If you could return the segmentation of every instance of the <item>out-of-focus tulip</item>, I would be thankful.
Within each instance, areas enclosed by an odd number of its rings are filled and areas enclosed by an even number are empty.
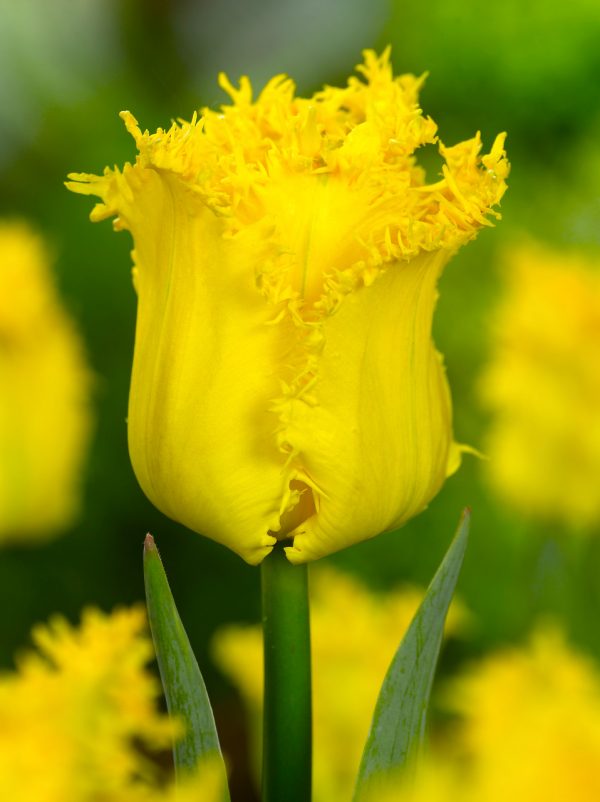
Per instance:
[[[453,716],[431,740],[429,752],[418,762],[414,775],[383,778],[381,792],[363,802],[557,802],[596,802],[600,797],[600,671],[594,661],[570,647],[559,630],[547,626],[538,629],[527,644],[490,654],[464,671],[446,687],[444,706]]]
[[[496,314],[491,360],[481,380],[482,398],[494,415],[485,449],[491,459],[485,464],[491,483],[501,496],[529,515],[548,521],[556,521],[571,529],[589,529],[600,524],[600,263],[582,255],[564,254],[530,242],[507,254],[507,291]]]
[[[130,113],[122,114],[140,152],[134,164],[96,176],[73,173],[70,189],[102,198],[92,213],[93,221],[115,216],[115,227],[129,229],[134,239],[134,278],[139,304],[128,421],[130,454],[138,480],[149,498],[167,515],[233,549],[251,564],[260,562],[278,539],[294,539],[287,552],[291,562],[304,562],[397,527],[424,508],[459,462],[459,447],[453,442],[450,395],[441,358],[431,339],[431,324],[439,275],[452,254],[489,222],[486,216],[504,193],[507,167],[500,135],[488,155],[480,156],[480,136],[450,148],[438,145],[444,164],[440,179],[428,184],[414,154],[420,146],[437,141],[435,123],[418,108],[421,80],[407,74],[394,79],[387,50],[381,57],[367,51],[360,78],[350,78],[346,88],[327,87],[309,99],[294,97],[294,83],[282,75],[271,80],[255,102],[247,78],[235,90],[222,75],[221,83],[234,102],[154,134],[142,133]]]
[[[177,788],[151,759],[152,755],[170,748],[173,739],[181,735],[183,728],[159,710],[160,683],[147,666],[154,653],[143,608],[115,610],[110,616],[95,609],[85,609],[80,626],[74,627],[61,617],[54,617],[48,625],[37,626],[32,633],[35,648],[19,656],[17,671],[0,674],[0,785],[5,798],[21,802],[63,802],[70,799],[79,802],[186,802],[196,800],[215,802],[224,798],[223,775],[219,764],[207,761]]]
[[[88,443],[91,419],[89,404],[91,375],[86,363],[81,340],[59,299],[50,272],[48,255],[40,238],[24,223],[6,222],[0,224],[0,542],[44,539],[58,533],[71,524],[79,511],[81,470]]]
[[[600,671],[592,660],[572,649],[558,630],[547,627],[538,630],[525,647],[509,649],[489,656],[465,673],[447,691],[447,706],[463,719],[456,736],[463,758],[463,778],[471,777],[472,795],[467,799],[496,802],[504,800],[558,802],[567,799],[577,802],[592,802],[600,797]]]
[[[17,671],[0,676],[0,784],[7,797],[25,801],[44,800],[51,802],[68,799],[87,800],[119,798],[126,789],[134,790],[135,783],[143,776],[149,783],[153,768],[134,741],[154,749],[167,749],[178,728],[156,709],[160,683],[145,667],[153,653],[151,641],[145,631],[145,616],[141,607],[106,615],[96,610],[85,610],[80,628],[73,627],[58,616],[48,625],[34,628],[33,638],[37,648],[20,656]]]

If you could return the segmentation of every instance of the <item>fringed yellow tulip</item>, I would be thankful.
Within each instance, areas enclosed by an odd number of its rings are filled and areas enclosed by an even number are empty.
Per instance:
[[[89,404],[91,377],[80,338],[57,296],[49,267],[49,257],[41,240],[25,223],[3,222],[0,226],[0,542],[41,540],[52,536],[71,524],[79,510],[81,468],[88,444],[91,419]]]
[[[501,135],[488,155],[480,157],[480,136],[451,148],[439,147],[445,163],[441,180],[429,185],[413,157],[417,147],[437,141],[435,122],[423,116],[416,100],[422,80],[409,76],[393,77],[387,50],[381,57],[367,51],[361,79],[351,77],[346,88],[327,88],[307,99],[294,97],[294,84],[283,75],[271,80],[255,102],[247,78],[235,90],[223,76],[221,80],[233,103],[150,135],[142,132],[129,112],[122,115],[140,151],[135,163],[97,176],[73,174],[70,189],[103,199],[91,214],[94,221],[116,215],[115,227],[130,229],[134,240],[134,277],[139,306],[129,412],[129,445],[134,468],[145,493],[164,513],[235,550],[250,563],[259,563],[279,539],[294,539],[287,552],[291,562],[304,562],[397,527],[424,508],[459,462],[459,450],[452,437],[450,396],[441,359],[430,339],[437,279],[450,256],[476,233],[504,192],[507,169]]]

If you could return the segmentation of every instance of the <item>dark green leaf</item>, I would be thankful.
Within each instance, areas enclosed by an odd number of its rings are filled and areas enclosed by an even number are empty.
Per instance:
[[[356,802],[377,788],[381,779],[390,773],[405,769],[416,756],[423,743],[427,710],[447,613],[454,591],[462,563],[468,538],[469,512],[465,510],[454,539],[392,661],[382,685],[360,766],[354,798]]]
[[[202,676],[176,607],[160,557],[152,536],[147,535],[144,546],[144,572],[147,606],[151,630],[169,713],[185,723],[185,735],[174,744],[174,761],[178,777],[192,772],[206,760],[222,759],[214,718]]]

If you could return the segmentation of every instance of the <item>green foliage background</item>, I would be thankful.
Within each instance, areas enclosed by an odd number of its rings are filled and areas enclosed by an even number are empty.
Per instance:
[[[247,72],[257,88],[273,73],[286,72],[297,80],[300,93],[345,80],[366,46],[380,49],[391,42],[396,72],[430,73],[422,97],[422,108],[436,120],[447,145],[471,136],[479,128],[488,147],[498,131],[507,130],[512,172],[499,227],[486,231],[454,259],[443,278],[434,334],[444,355],[454,396],[456,438],[478,447],[487,422],[475,396],[477,376],[486,359],[489,313],[501,288],[499,262],[503,248],[526,232],[556,245],[578,246],[598,255],[600,88],[600,5],[593,0],[515,2],[360,0],[295,3],[290,0],[258,0],[239,7],[234,1],[94,0],[72,4],[65,0],[0,0],[0,212],[3,217],[27,217],[45,234],[55,253],[59,287],[85,338],[95,376],[96,432],[85,476],[85,512],[75,528],[52,543],[35,547],[10,546],[0,550],[0,665],[9,667],[16,649],[26,644],[31,625],[58,610],[75,620],[83,606],[94,603],[106,609],[143,598],[141,547],[147,530],[157,539],[180,611],[219,712],[234,704],[229,689],[209,663],[207,647],[211,633],[223,622],[259,619],[259,573],[223,548],[178,526],[157,512],[139,490],[128,462],[125,418],[135,319],[135,297],[131,284],[128,234],[112,235],[109,225],[88,223],[89,201],[67,193],[61,184],[69,170],[97,172],[134,157],[134,145],[116,114],[126,107],[150,130],[203,106],[225,101],[215,79],[222,68],[234,79]],[[600,657],[598,570],[600,566],[600,539],[575,543],[524,520],[498,502],[482,482],[482,462],[470,456],[426,512],[403,528],[327,559],[361,575],[372,587],[385,588],[406,580],[427,584],[443,555],[464,505],[473,507],[472,541],[458,590],[475,617],[470,640],[446,652],[443,668],[500,643],[517,640],[541,617],[552,615],[562,620],[575,641]],[[436,155],[426,154],[432,176],[436,171]]]

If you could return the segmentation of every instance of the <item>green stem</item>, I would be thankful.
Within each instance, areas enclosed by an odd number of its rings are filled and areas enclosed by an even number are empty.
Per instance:
[[[311,667],[307,566],[292,566],[286,558],[282,547],[278,545],[261,565],[264,657],[263,780],[262,802],[311,802],[312,750]]]

